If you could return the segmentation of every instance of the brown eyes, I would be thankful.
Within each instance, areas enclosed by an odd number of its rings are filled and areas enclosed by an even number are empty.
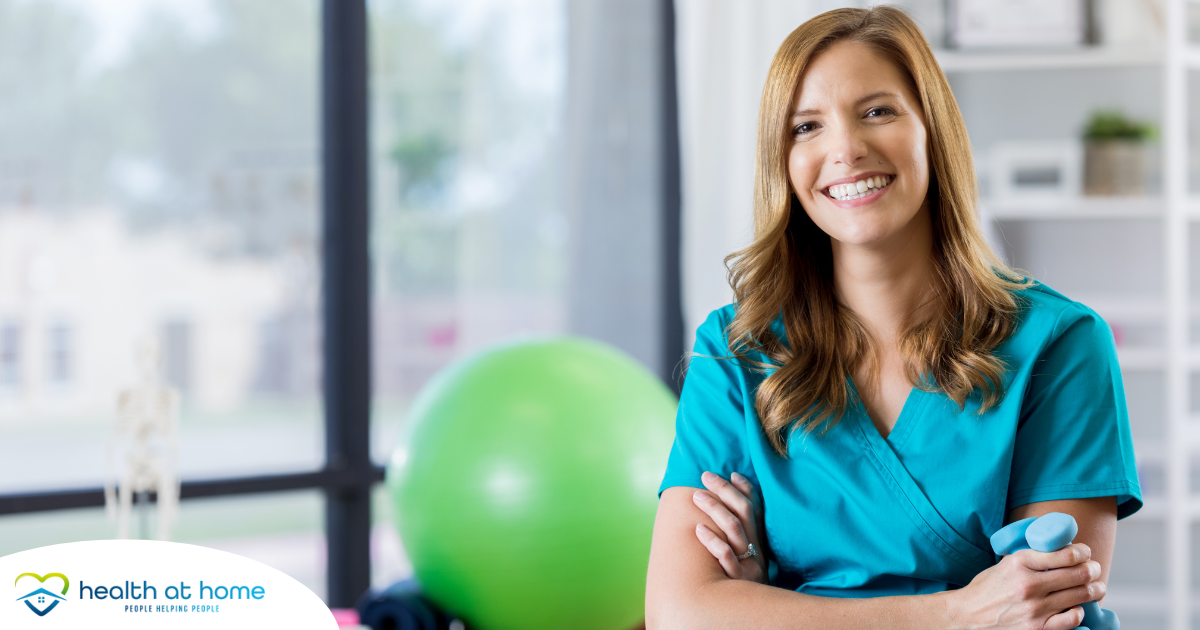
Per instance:
[[[803,135],[811,132],[816,129],[816,123],[807,122],[796,126],[793,130],[793,135]]]
[[[877,118],[893,116],[897,113],[893,108],[885,106],[881,106],[871,108],[864,114],[864,118]],[[815,122],[805,122],[794,127],[792,131],[793,136],[800,136],[809,134],[818,129],[819,124]]]

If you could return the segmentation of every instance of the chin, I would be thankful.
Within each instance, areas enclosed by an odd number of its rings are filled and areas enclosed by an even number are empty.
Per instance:
[[[861,246],[885,241],[899,231],[893,225],[880,225],[872,223],[867,225],[844,226],[830,234],[833,239],[843,244]]]

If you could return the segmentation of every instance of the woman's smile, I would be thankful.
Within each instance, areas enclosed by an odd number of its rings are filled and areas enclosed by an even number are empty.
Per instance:
[[[837,206],[843,208],[852,208],[867,205],[879,199],[890,189],[890,185],[895,179],[895,175],[873,172],[837,180],[829,185],[822,189],[823,194]]]

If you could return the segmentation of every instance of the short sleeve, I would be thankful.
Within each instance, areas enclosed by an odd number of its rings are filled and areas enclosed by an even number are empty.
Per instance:
[[[680,397],[676,421],[676,435],[659,493],[670,487],[683,486],[702,488],[701,473],[708,471],[727,477],[735,471],[749,478],[757,489],[758,485],[746,444],[746,421],[742,369],[737,359],[730,358],[725,336],[726,317],[731,308],[727,307],[713,312],[697,330],[696,339]]]
[[[1008,509],[1038,501],[1116,496],[1118,503],[1118,517],[1123,518],[1137,511],[1142,505],[1122,379],[1110,328],[1098,315],[1081,305],[1073,304],[1060,314],[1050,338],[1033,365],[1017,431],[1009,489]]]

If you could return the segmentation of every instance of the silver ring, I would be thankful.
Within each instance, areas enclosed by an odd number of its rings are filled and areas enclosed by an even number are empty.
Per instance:
[[[739,561],[747,559],[753,557],[757,555],[757,551],[753,543],[748,543],[748,547],[746,552],[737,556],[737,558]]]

